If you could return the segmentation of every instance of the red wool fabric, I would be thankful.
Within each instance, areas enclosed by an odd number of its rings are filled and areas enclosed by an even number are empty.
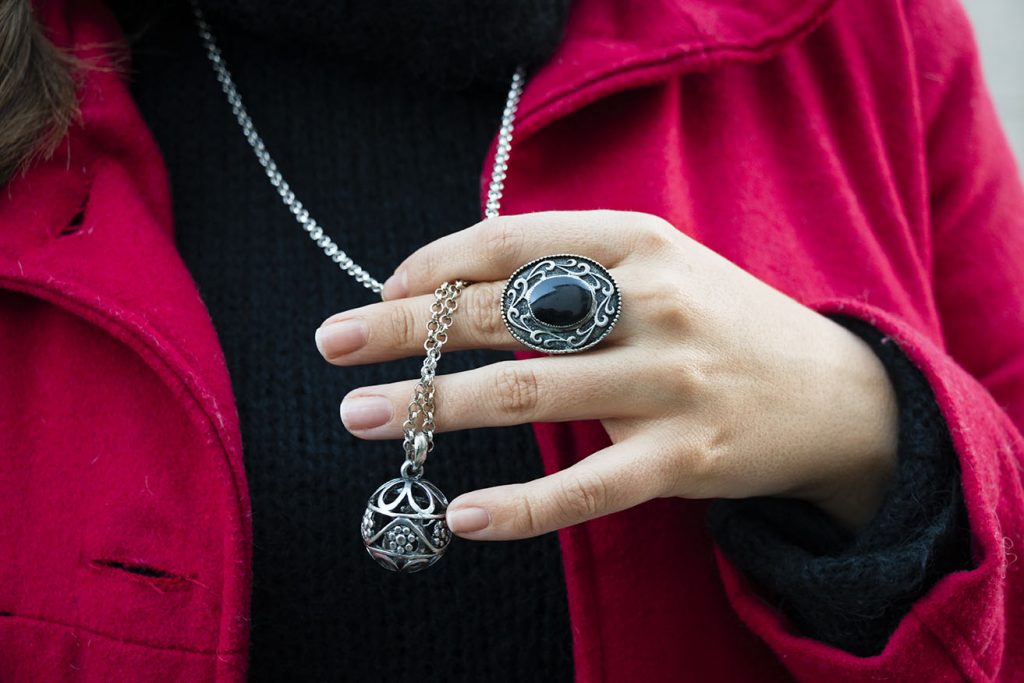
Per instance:
[[[956,0],[654,0],[576,0],[564,44],[526,86],[503,211],[607,208],[655,213],[782,291],[819,310],[861,316],[893,337],[931,381],[961,461],[975,568],[944,577],[906,616],[881,655],[862,659],[802,636],[716,551],[702,527],[706,503],[666,498],[561,531],[578,681],[1024,681],[1024,488],[1024,198],[1019,175],[982,80],[970,27]],[[246,673],[252,535],[237,416],[222,352],[208,315],[174,245],[170,193],[161,157],[117,72],[99,69],[85,72],[80,94],[83,116],[53,160],[37,162],[0,194],[0,594],[0,681],[240,681]],[[120,37],[113,19],[97,0],[40,0],[37,9],[55,42],[104,61],[101,46]],[[536,426],[547,472],[564,467],[607,443],[597,422]]]

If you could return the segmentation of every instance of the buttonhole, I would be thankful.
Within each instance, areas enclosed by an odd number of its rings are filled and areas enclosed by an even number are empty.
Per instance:
[[[88,195],[85,196],[75,214],[71,217],[65,225],[58,230],[57,237],[63,237],[73,235],[80,231],[84,224],[86,207],[88,200]]]
[[[95,559],[88,564],[91,568],[102,571],[111,571],[122,574],[128,578],[144,583],[161,594],[167,590],[185,587],[190,584],[203,585],[192,577],[178,574],[142,563],[109,559]]]
[[[171,578],[184,579],[182,577],[160,569],[141,564],[135,564],[113,560],[95,560],[90,564],[97,568],[104,568],[113,569],[147,577],[158,578]]]

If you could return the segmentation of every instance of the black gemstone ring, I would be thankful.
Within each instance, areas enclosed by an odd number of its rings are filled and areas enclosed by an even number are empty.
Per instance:
[[[549,354],[572,353],[590,348],[605,338],[618,320],[621,306],[620,290],[608,270],[592,259],[568,254],[541,257],[522,266],[507,280],[502,297],[502,316],[512,336],[529,348]]]

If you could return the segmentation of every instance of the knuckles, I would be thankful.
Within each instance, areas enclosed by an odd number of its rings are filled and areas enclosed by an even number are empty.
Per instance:
[[[404,347],[418,344],[416,319],[412,312],[406,305],[396,305],[390,310],[386,317],[386,323],[391,346]]]
[[[595,517],[605,510],[608,498],[608,488],[603,478],[598,473],[587,471],[583,471],[564,478],[559,484],[555,504],[559,517],[571,524]]]
[[[503,217],[496,217],[481,224],[483,239],[484,254],[491,260],[501,262],[516,261],[521,255],[525,241],[525,230],[520,222]]]
[[[668,395],[673,397],[682,404],[705,394],[710,383],[709,378],[709,371],[699,351],[694,354],[687,353],[671,354],[657,369],[656,381],[666,387]]]
[[[566,474],[549,494],[533,495],[519,494],[510,501],[510,519],[508,523],[509,530],[517,538],[532,537],[555,529],[589,520],[602,514],[608,509],[609,489],[605,479],[595,472],[581,471]]]
[[[685,497],[703,498],[712,497],[724,491],[723,484],[735,480],[735,475],[732,471],[736,465],[736,458],[732,455],[729,445],[732,439],[729,429],[723,425],[707,425],[690,438],[685,448],[677,448],[676,460],[678,476],[673,483],[673,494]]]
[[[651,214],[637,213],[631,218],[631,222],[635,227],[631,246],[633,252],[648,255],[659,255],[668,250],[677,249],[679,242],[679,233],[677,229],[665,220]]]
[[[513,361],[498,363],[495,369],[493,395],[498,409],[517,422],[529,421],[532,416],[536,414],[539,401],[540,390],[536,374],[527,368],[526,364]]]
[[[539,535],[545,531],[539,525],[540,516],[535,509],[535,501],[528,496],[520,495],[513,500],[512,505],[513,514],[510,526],[513,534],[519,538],[524,538]]]
[[[695,315],[695,305],[687,295],[682,283],[676,275],[661,268],[654,268],[633,277],[629,288],[623,295],[624,299],[628,297],[631,309],[638,311],[638,320],[657,329],[680,335],[690,331]]]
[[[471,328],[473,336],[477,337],[482,343],[492,343],[506,336],[507,332],[501,314],[501,289],[493,286],[472,285],[463,292],[464,301],[460,308],[461,314],[467,317],[467,328]]]

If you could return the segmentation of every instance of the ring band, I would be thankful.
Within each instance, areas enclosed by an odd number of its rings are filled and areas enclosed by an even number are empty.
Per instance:
[[[517,341],[534,350],[549,354],[575,353],[590,348],[605,338],[617,321],[622,307],[619,288],[606,268],[592,259],[572,254],[556,254],[531,261],[515,271],[507,281],[502,294],[501,313],[508,330]]]

